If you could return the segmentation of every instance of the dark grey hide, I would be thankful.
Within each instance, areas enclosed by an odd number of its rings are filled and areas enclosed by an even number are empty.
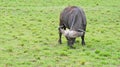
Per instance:
[[[81,37],[82,41],[82,45],[85,45],[85,40],[84,39],[86,28],[86,17],[84,12],[83,9],[79,8],[75,6],[68,6],[70,7],[66,7],[61,13],[60,16],[59,31],[59,40],[58,41],[61,45],[62,41],[61,38],[62,34],[66,37],[68,44],[68,46],[72,47],[73,43],[74,44],[76,37]]]

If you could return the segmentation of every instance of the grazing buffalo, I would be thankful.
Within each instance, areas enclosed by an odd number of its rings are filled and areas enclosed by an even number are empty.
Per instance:
[[[81,37],[82,41],[82,45],[85,45],[85,40],[84,39],[86,28],[86,23],[87,25],[86,18],[85,14],[83,10],[84,9],[74,6],[68,6],[70,7],[66,7],[61,13],[60,16],[59,31],[59,40],[58,41],[61,45],[62,41],[61,38],[62,34],[66,37],[68,45],[68,46],[72,47],[73,43],[74,44],[76,37]]]

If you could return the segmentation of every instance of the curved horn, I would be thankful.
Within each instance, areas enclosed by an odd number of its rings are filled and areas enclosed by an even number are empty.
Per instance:
[[[66,29],[68,30],[61,29],[60,27],[60,32],[65,36],[72,38],[74,38],[82,36],[84,33],[84,31],[80,32],[72,30]]]
[[[69,32],[69,30],[65,30],[60,28],[60,32],[65,36],[68,36]]]
[[[82,36],[84,33],[85,32],[79,32],[75,31],[71,30],[73,31],[69,31],[69,36],[70,38],[74,38]]]

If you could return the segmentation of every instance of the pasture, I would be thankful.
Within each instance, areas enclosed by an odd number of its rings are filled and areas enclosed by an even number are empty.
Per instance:
[[[68,0],[18,0],[0,0],[0,67],[120,67],[120,5],[119,0]],[[69,5],[75,5],[83,8],[86,14],[87,20],[87,29],[85,38],[86,44],[87,45],[83,47],[81,44],[81,39],[77,38],[76,42],[74,45],[75,49],[71,49],[67,46],[67,42],[64,36],[62,38],[63,44],[58,44],[58,33],[59,15],[62,10]]]

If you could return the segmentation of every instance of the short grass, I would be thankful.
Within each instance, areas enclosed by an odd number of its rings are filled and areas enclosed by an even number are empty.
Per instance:
[[[15,0],[0,0],[0,67],[120,67],[120,5],[119,0],[69,0],[71,1],[65,0]],[[85,11],[87,18],[87,30],[85,39],[86,41],[86,46],[81,46],[81,42],[80,38],[76,38],[78,39],[74,45],[75,49],[69,49],[67,45],[66,39],[63,36],[63,44],[59,45],[57,41],[58,39],[58,33],[59,15],[62,10],[67,6],[69,6],[70,5],[75,5],[83,8]]]

